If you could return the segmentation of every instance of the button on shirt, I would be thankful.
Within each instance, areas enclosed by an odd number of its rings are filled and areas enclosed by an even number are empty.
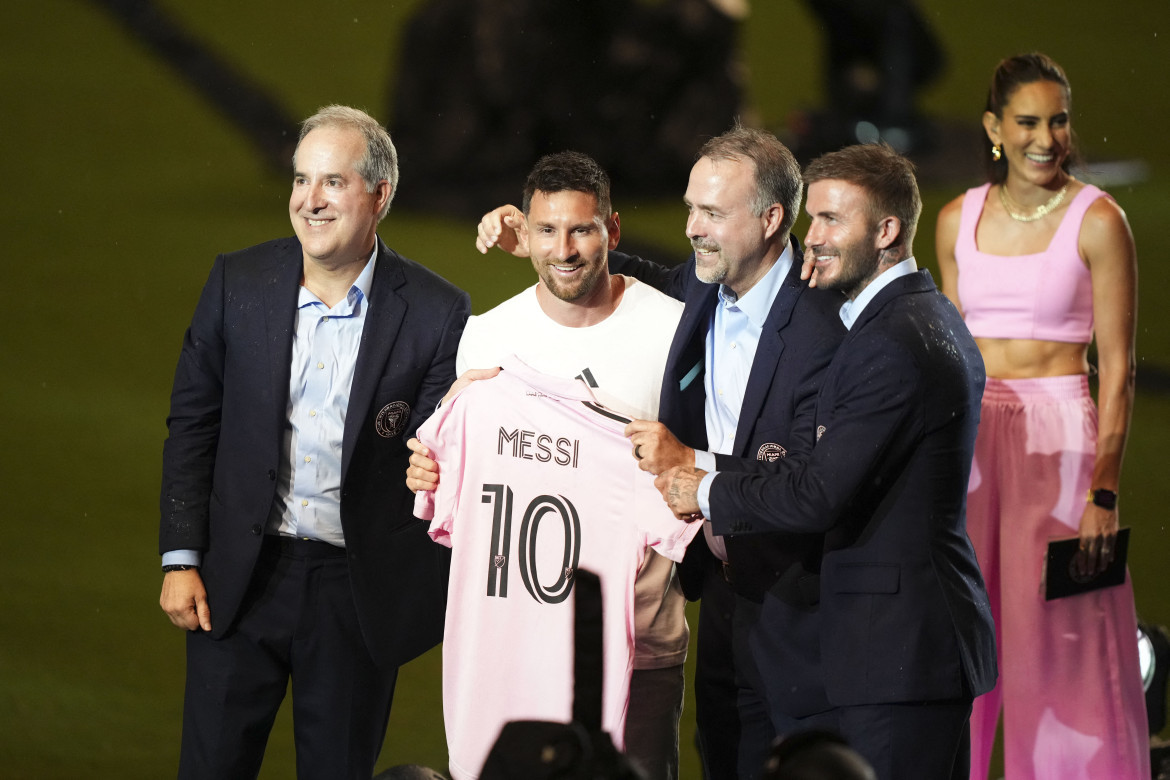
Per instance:
[[[793,254],[790,244],[766,274],[741,297],[725,285],[719,286],[719,297],[706,338],[705,419],[709,451],[695,453],[696,467],[711,472],[715,469],[715,453],[728,454],[733,452],[740,414],[755,354],[768,316],[778,293],[792,266]],[[704,523],[704,534],[713,553],[725,561],[726,555],[722,539],[711,534],[709,523]],[[709,487],[704,492],[700,486],[700,505],[708,517],[704,504]]]
[[[292,352],[288,416],[289,424],[285,432],[285,452],[290,454],[282,462],[277,484],[277,499],[268,529],[282,535],[313,539],[344,547],[340,516],[342,444],[346,414],[363,329],[369,305],[368,295],[376,261],[373,254],[345,298],[330,308],[305,287],[300,287]]]
[[[369,306],[368,292],[374,275],[377,246],[344,300],[330,308],[303,285],[299,288],[292,349],[287,424],[282,459],[276,486],[277,497],[268,521],[268,532],[322,541],[344,547],[340,510],[342,444],[345,419],[363,329]],[[195,550],[178,550],[165,553],[161,563],[199,565],[202,554]]]

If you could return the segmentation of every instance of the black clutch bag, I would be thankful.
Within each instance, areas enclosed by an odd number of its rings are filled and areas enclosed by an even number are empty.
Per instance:
[[[1122,584],[1125,580],[1127,556],[1130,528],[1120,528],[1116,537],[1114,558],[1104,570],[1091,577],[1082,577],[1073,570],[1073,563],[1079,549],[1079,537],[1057,539],[1049,542],[1047,550],[1044,580],[1045,600],[1052,600]]]

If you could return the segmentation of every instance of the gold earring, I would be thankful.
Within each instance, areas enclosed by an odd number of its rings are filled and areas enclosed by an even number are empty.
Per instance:
[[[999,161],[1002,157],[1002,145],[993,145],[991,150],[991,154],[994,161]]]

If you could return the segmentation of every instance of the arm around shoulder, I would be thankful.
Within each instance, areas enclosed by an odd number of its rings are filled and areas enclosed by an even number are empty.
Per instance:
[[[608,266],[610,274],[619,274],[634,278],[678,300],[685,300],[687,285],[694,276],[693,260],[674,267],[670,267],[613,249],[608,254]]]
[[[524,230],[525,218],[523,212],[513,205],[507,204],[483,215],[477,229],[476,249],[486,255],[493,246],[518,257],[529,257],[527,235]]]

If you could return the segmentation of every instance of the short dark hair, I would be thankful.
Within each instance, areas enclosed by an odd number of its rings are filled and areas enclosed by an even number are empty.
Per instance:
[[[1004,107],[1010,102],[1012,96],[1019,87],[1039,81],[1050,81],[1062,87],[1071,110],[1071,87],[1065,73],[1059,64],[1043,53],[1032,52],[1003,59],[996,67],[986,100],[985,110],[1002,119]],[[984,144],[982,154],[984,166],[988,180],[994,184],[1002,184],[1007,178],[1008,163],[1005,156],[995,161],[990,144]],[[1070,165],[1078,160],[1075,135],[1072,135],[1072,147],[1062,166],[1065,172],[1069,173]]]
[[[901,221],[901,232],[895,243],[911,249],[919,217],[922,210],[922,202],[912,163],[886,143],[854,145],[822,155],[809,163],[804,172],[804,180],[808,185],[823,180],[842,180],[860,187],[869,195],[868,203],[871,219],[875,223],[888,216],[895,216]]]
[[[771,133],[759,129],[746,127],[737,122],[733,128],[706,142],[699,151],[699,157],[714,160],[748,160],[755,166],[756,197],[752,205],[754,216],[761,216],[771,205],[778,203],[785,209],[779,233],[784,236],[791,231],[800,210],[802,192],[800,167],[791,151]]]
[[[542,156],[529,174],[524,185],[522,209],[526,216],[529,212],[532,198],[535,192],[553,193],[564,191],[580,192],[590,194],[596,198],[598,213],[604,218],[608,218],[612,212],[609,176],[594,159],[580,152],[566,151]]]

